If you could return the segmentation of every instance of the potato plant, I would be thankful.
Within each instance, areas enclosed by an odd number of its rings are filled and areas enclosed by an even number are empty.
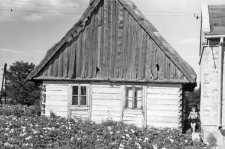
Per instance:
[[[6,115],[2,114],[0,117],[0,146],[6,149],[17,148],[30,149],[47,148],[51,149],[56,148],[61,149],[65,148],[70,149],[93,149],[116,149],[114,148],[123,149],[185,149],[208,148],[205,144],[201,142],[193,142],[189,136],[182,134],[180,130],[173,129],[169,128],[160,129],[154,128],[139,128],[135,126],[131,125],[127,125],[122,122],[108,121],[102,122],[101,124],[97,124],[91,121],[86,121],[79,119],[72,119],[68,120],[64,118],[52,115],[51,117],[39,116],[31,116],[23,115],[17,116],[13,114],[11,115]],[[27,107],[24,107],[25,112]]]

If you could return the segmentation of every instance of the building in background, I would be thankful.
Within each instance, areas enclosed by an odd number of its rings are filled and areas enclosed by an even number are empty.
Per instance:
[[[224,86],[225,82],[224,77],[225,73],[224,72],[224,53],[225,47],[224,49],[225,26],[225,5],[203,5],[202,8],[201,33],[201,40],[200,38],[201,44],[200,53],[201,85],[200,84],[201,90],[201,102],[200,106],[201,112],[200,110],[203,137],[206,142],[212,134],[217,140],[217,145],[225,145],[225,142],[221,133],[217,127],[222,126],[225,130],[225,109],[224,105],[225,97],[225,90]]]

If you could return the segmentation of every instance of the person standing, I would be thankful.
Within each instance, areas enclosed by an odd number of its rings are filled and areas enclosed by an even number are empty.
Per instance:
[[[197,122],[198,114],[196,111],[196,107],[192,107],[192,109],[188,117],[188,118],[190,121],[191,126],[192,130],[192,132],[195,132],[196,122]]]

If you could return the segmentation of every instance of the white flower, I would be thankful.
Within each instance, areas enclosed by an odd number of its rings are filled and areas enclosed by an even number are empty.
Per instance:
[[[148,141],[150,139],[146,137],[144,140],[144,142]]]
[[[113,133],[111,130],[110,132],[111,136]]]
[[[121,143],[119,147],[119,149],[124,149],[124,145]]]
[[[112,127],[110,126],[108,126],[108,130],[112,130]]]
[[[185,140],[185,143],[189,142],[187,141],[189,140]]]
[[[136,131],[132,129],[131,128],[131,132],[134,133]]]
[[[141,149],[141,147],[139,143],[135,142],[135,145],[139,148],[137,149]]]
[[[130,137],[130,135],[128,134],[126,134],[126,137]]]
[[[25,140],[29,140],[33,137],[29,136],[26,138],[25,139]]]
[[[169,140],[172,142],[174,142],[174,140],[172,139]]]

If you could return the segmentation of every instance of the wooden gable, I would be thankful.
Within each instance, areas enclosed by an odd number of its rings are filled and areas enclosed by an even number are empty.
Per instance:
[[[194,71],[165,40],[158,32],[152,24],[148,22],[137,8],[130,1],[118,0],[94,0],[87,9],[82,17],[66,35],[66,36],[48,51],[44,59],[34,70],[26,79],[52,80],[104,80],[127,81],[135,81],[154,82],[152,81],[195,83],[196,75]]]

